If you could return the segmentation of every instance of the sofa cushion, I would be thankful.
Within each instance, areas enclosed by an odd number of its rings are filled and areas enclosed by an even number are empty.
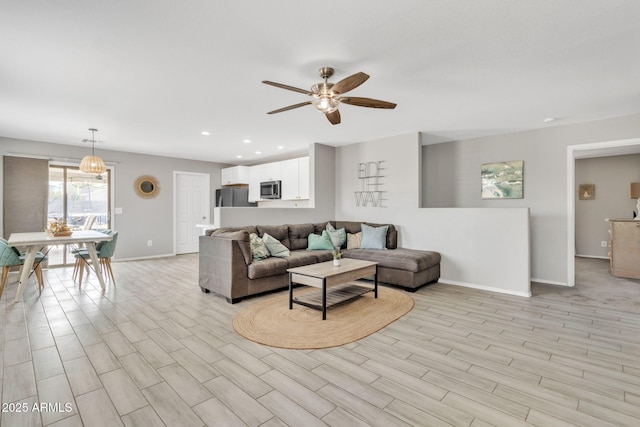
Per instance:
[[[289,249],[291,249],[289,240],[288,229],[288,225],[279,225],[275,226],[269,225],[257,225],[258,234],[261,238],[265,233],[267,233],[281,242],[285,246]]]
[[[419,272],[429,268],[439,263],[441,259],[440,253],[435,252],[398,248],[396,249],[383,251],[379,250],[360,249],[345,251],[342,256],[346,258],[362,259],[374,262],[378,262],[379,267],[383,267],[415,272]]]
[[[314,228],[313,224],[308,223],[304,224],[292,224],[288,225],[288,229],[290,245],[290,250],[305,249],[308,247],[308,235],[314,232]]]
[[[361,224],[362,232],[362,239],[360,243],[360,248],[365,249],[386,249],[386,237],[389,226],[373,227],[366,224]]]
[[[285,246],[278,240],[267,233],[264,233],[262,240],[267,248],[271,256],[278,257],[289,257],[290,253],[289,249]]]
[[[291,251],[290,256],[286,258],[288,264],[288,268],[292,268],[317,263],[318,261],[316,254],[317,251],[308,251],[305,249]]]
[[[336,229],[330,224],[332,223],[327,223],[326,230],[331,240],[334,247],[339,249],[345,247],[347,237],[346,232],[344,228]]]
[[[316,257],[317,261],[318,262],[322,262],[331,261],[333,258],[332,250],[316,250],[310,252]]]
[[[308,236],[308,245],[307,250],[333,250],[333,244],[326,230],[323,230],[322,235],[313,234],[313,233]]]
[[[251,279],[258,279],[272,276],[285,274],[288,267],[288,263],[286,258],[269,257],[261,260],[256,260],[248,266],[248,277]]]
[[[389,227],[387,232],[386,241],[386,249],[393,249],[397,248],[398,244],[397,239],[397,230],[393,224],[381,224],[366,222],[342,221],[335,221],[335,228],[344,228],[349,233],[354,234],[361,231],[361,224],[363,223],[373,227],[378,227],[387,225]]]
[[[250,233],[250,244],[251,252],[253,260],[261,260],[270,257],[270,254],[268,249],[261,238],[257,236],[258,235],[254,233]]]
[[[362,232],[359,232],[354,234],[350,233],[347,234],[347,245],[346,249],[348,250],[353,249],[359,249],[362,238]]]
[[[326,230],[326,227],[329,222],[334,228],[336,224],[335,221],[323,221],[325,222],[315,223],[312,224],[313,228],[313,232],[316,234],[321,235],[323,230]]]

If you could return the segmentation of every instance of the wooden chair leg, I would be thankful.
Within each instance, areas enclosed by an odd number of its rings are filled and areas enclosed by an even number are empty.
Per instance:
[[[85,268],[85,262],[83,261],[82,260],[79,266],[79,281],[78,279],[79,286],[81,286],[83,278],[83,272]]]
[[[110,261],[110,258],[103,258],[104,262],[105,269],[110,277],[110,279],[115,285],[115,278],[112,269]]]
[[[75,282],[77,279],[79,266],[81,261],[79,258],[76,258],[74,266],[72,277]]]
[[[9,267],[7,266],[3,266],[2,277],[0,287],[0,298],[2,297],[3,291],[5,287],[9,270]]]
[[[35,271],[36,277],[37,277],[39,294],[41,294],[43,290],[44,286],[44,283],[42,269],[41,265],[38,262],[38,264],[34,271]]]

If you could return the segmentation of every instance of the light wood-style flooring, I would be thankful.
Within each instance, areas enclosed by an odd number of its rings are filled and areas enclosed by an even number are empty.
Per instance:
[[[72,267],[45,270],[46,288],[39,297],[32,277],[22,303],[12,304],[17,283],[9,283],[0,302],[0,368],[2,413],[1,426],[228,426],[477,426],[640,426],[640,313],[564,296],[562,292],[541,292],[530,299],[440,284],[426,287],[412,295],[417,306],[407,315],[376,334],[340,348],[309,351],[278,350],[250,342],[235,334],[230,323],[234,313],[258,298],[231,305],[222,298],[199,292],[197,254],[170,258],[112,264],[118,285],[108,284],[103,295],[93,273],[80,289],[72,279]]]

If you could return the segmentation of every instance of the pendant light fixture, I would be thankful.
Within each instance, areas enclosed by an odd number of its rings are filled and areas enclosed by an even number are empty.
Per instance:
[[[92,144],[92,155],[84,157],[81,162],[80,166],[80,170],[85,173],[100,174],[106,171],[106,166],[103,160],[99,157],[95,155],[95,134],[98,130],[94,128],[91,128],[88,130],[92,132],[92,136],[91,140]],[[87,142],[86,138],[83,142]]]

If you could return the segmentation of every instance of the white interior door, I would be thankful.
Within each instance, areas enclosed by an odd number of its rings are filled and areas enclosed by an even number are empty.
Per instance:
[[[198,224],[206,224],[210,222],[210,178],[209,174],[205,174],[175,171],[174,175],[175,213],[175,242],[177,254],[191,253],[199,251],[199,229],[195,226]]]

